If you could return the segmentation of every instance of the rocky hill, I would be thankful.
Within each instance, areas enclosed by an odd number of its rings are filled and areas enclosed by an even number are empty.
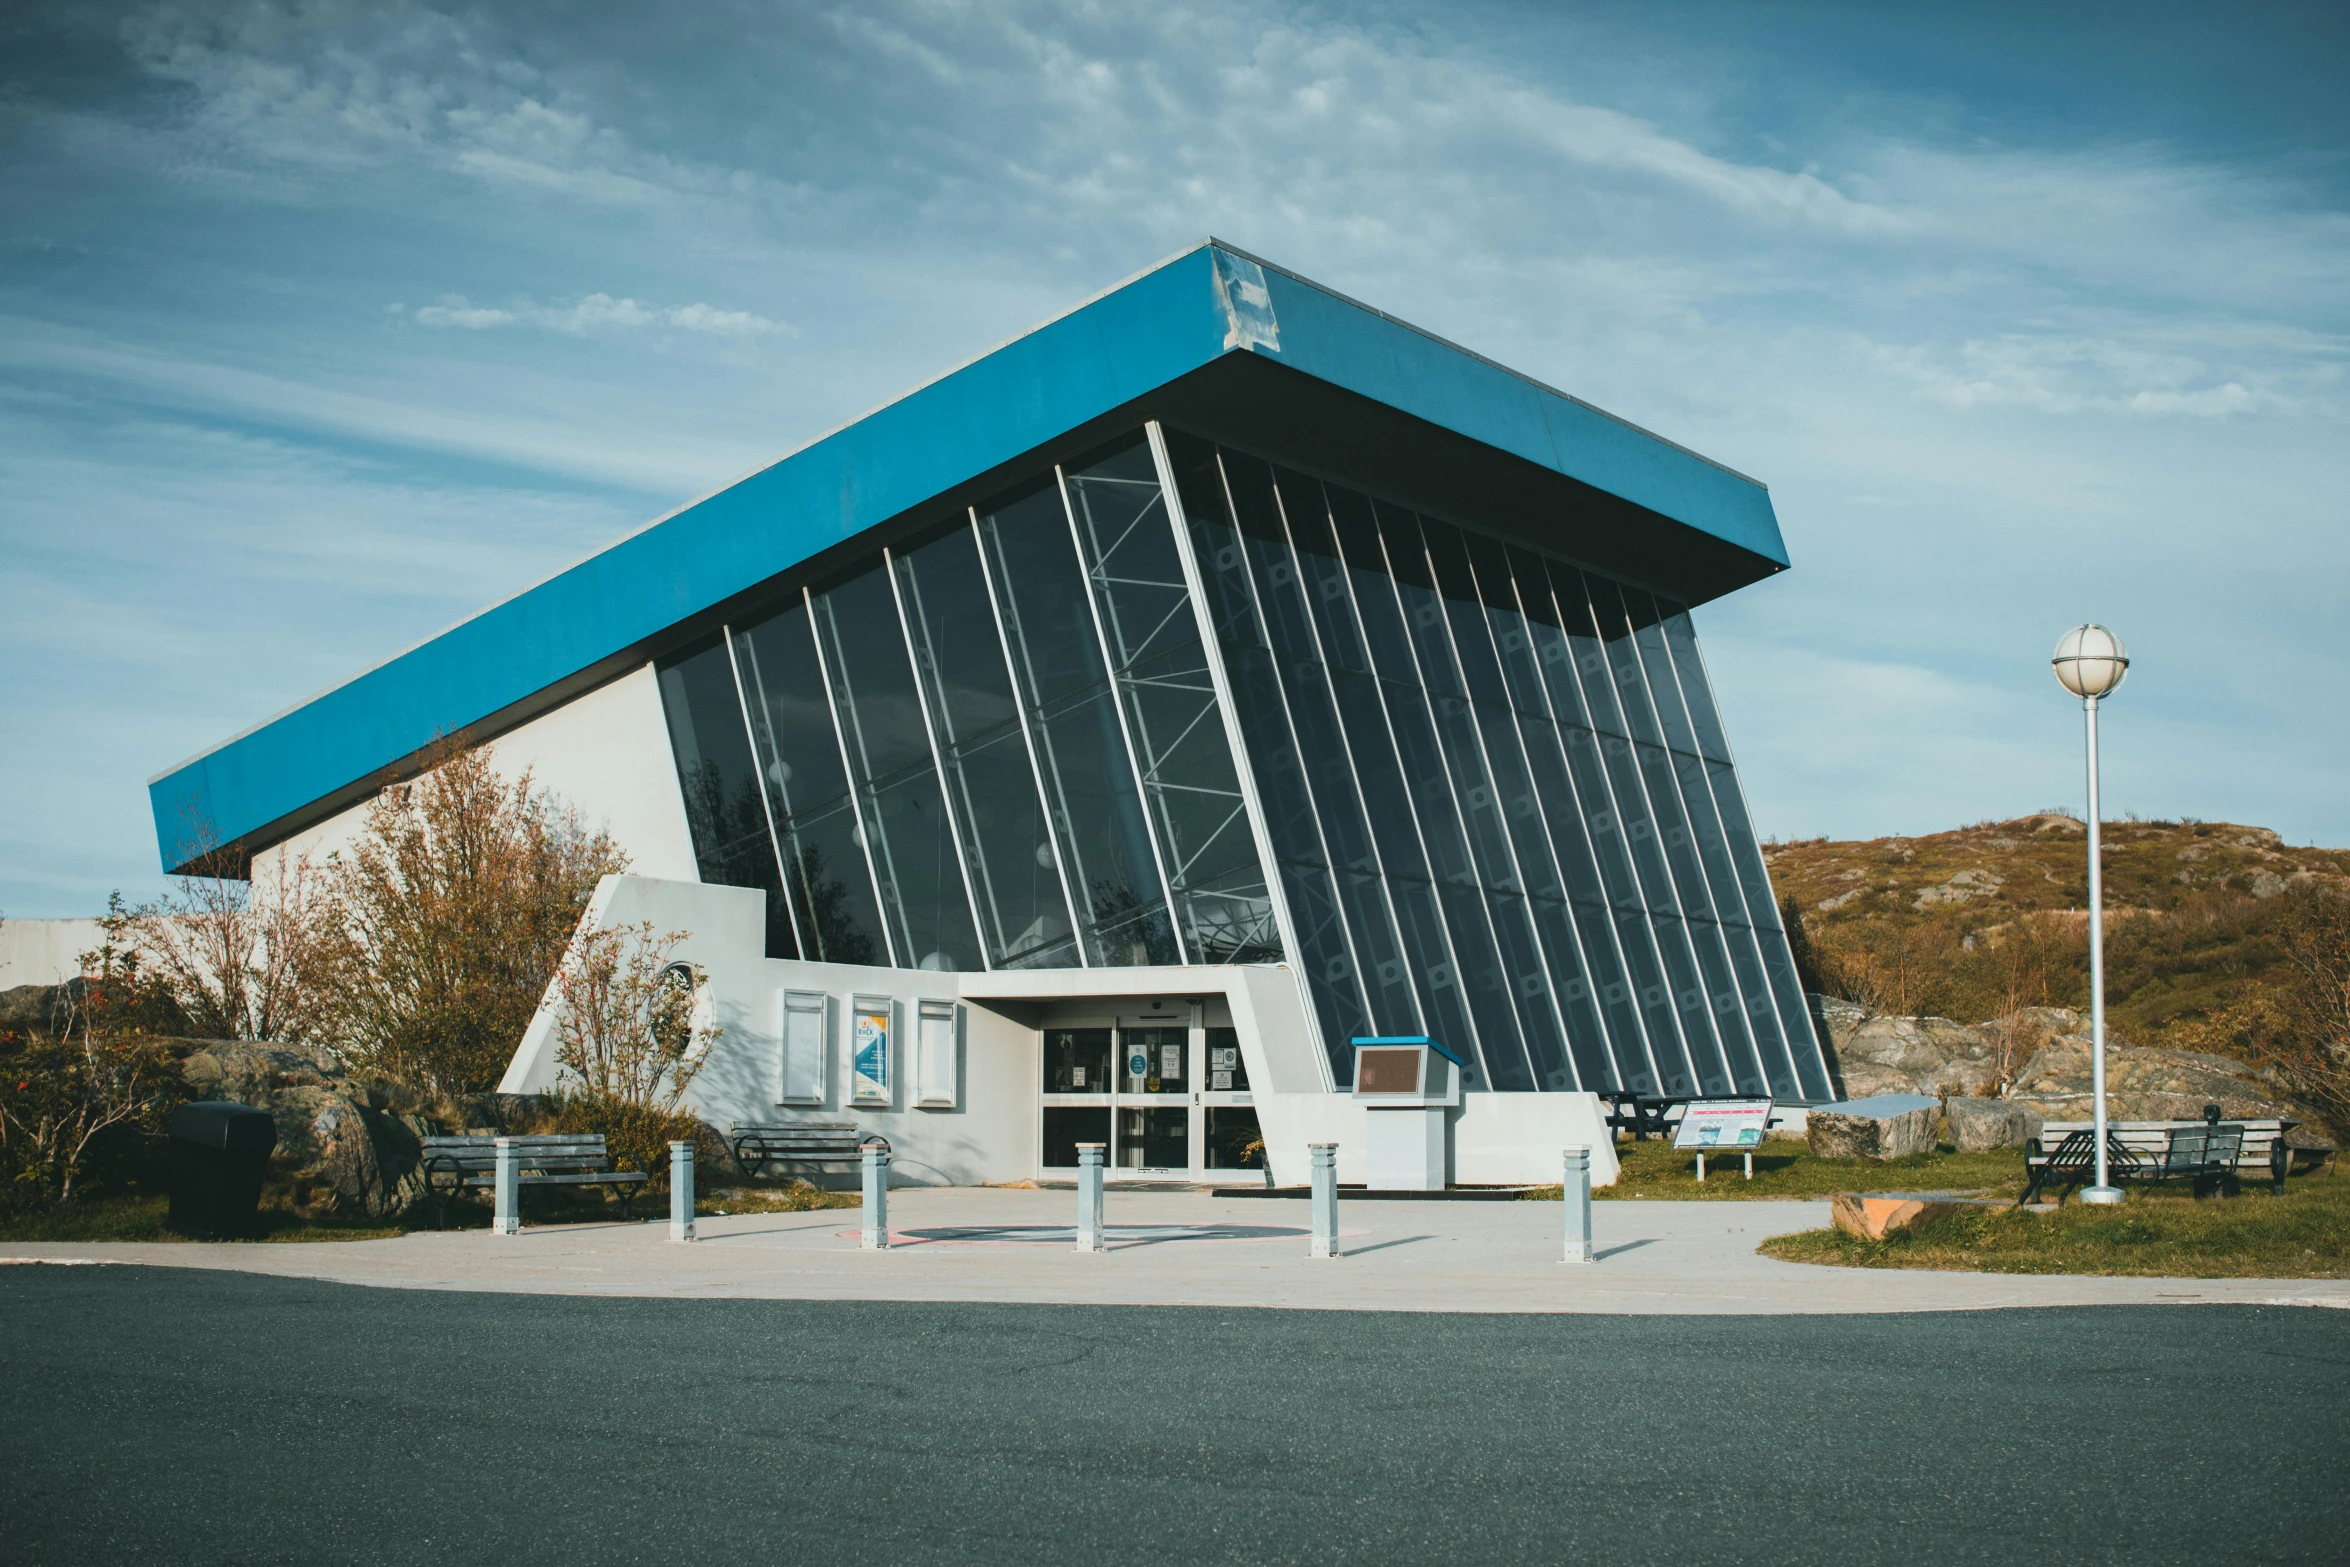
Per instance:
[[[1801,840],[1764,846],[1775,887],[1800,922],[1800,945],[1818,988],[1881,1013],[1986,1021],[2033,1007],[2087,1007],[2085,832],[2079,819],[2048,813],[1924,836],[1863,841]],[[2291,847],[2269,828],[2188,820],[2109,823],[2104,834],[2109,1009],[2115,1029],[2147,1045],[2215,1049],[2210,1020],[2283,979],[2285,959],[2275,928],[2294,888],[2318,886],[2350,891],[2350,851]]]

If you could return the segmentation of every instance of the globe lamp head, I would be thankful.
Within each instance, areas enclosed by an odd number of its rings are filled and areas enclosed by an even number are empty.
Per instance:
[[[2073,695],[2093,701],[2110,694],[2121,685],[2130,662],[2121,639],[2107,628],[2093,623],[2079,626],[2065,633],[2057,643],[2052,662],[2057,680]]]

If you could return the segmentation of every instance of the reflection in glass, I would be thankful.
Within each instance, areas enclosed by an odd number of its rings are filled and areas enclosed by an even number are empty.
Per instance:
[[[940,767],[960,832],[990,964],[995,967],[1079,966],[1070,912],[979,560],[975,535],[966,525],[895,559],[917,673],[930,714]]]
[[[834,961],[965,967],[1281,961],[1275,903],[1287,906],[1291,956],[1338,1076],[1357,1032],[1429,1032],[1472,1058],[1469,1086],[1825,1096],[1827,1078],[1686,609],[1641,589],[1177,431],[1165,435],[1187,533],[1179,540],[1148,441],[1123,438],[857,569],[658,666],[700,874],[770,892],[769,951]],[[1127,1135],[1104,1120],[1125,1161],[1164,1156],[1180,1168],[1188,1121]]]
[[[838,728],[850,766],[859,826],[873,865],[885,926],[900,967],[957,970],[984,968],[953,828],[949,820],[888,572],[880,563],[810,599]]]
[[[1157,470],[1147,442],[1136,438],[1073,464],[1066,472],[1069,506],[1153,819],[1182,939],[1195,963],[1277,961],[1281,949],[1270,901]]]
[[[1087,963],[1112,967],[1181,961],[1137,781],[1110,688],[1091,604],[1059,485],[1048,477],[982,509],[978,527],[987,575],[1027,722],[1043,796]]]
[[[781,881],[735,678],[725,641],[721,638],[660,667],[658,678],[699,873],[704,882],[760,888],[767,893],[765,950],[770,957],[797,957],[799,951]]]
[[[883,964],[889,962],[869,868],[847,794],[847,782],[804,602],[796,599],[783,611],[732,633],[752,736],[790,886],[792,906],[808,957],[828,962]]]

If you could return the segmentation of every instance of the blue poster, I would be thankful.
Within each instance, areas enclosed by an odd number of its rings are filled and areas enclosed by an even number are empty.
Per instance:
[[[854,1004],[851,1043],[852,1099],[860,1103],[891,1103],[891,1027],[894,1008],[890,1003],[859,999]]]

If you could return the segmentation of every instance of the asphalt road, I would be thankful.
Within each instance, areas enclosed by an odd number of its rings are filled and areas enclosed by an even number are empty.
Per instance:
[[[1729,1567],[1758,1563],[2339,1562],[2350,1556],[2350,1313],[2259,1307],[2097,1308],[1870,1317],[1450,1316],[1198,1309],[609,1299],[375,1290],[204,1270],[0,1267],[0,1563],[718,1563],[1597,1562]]]

